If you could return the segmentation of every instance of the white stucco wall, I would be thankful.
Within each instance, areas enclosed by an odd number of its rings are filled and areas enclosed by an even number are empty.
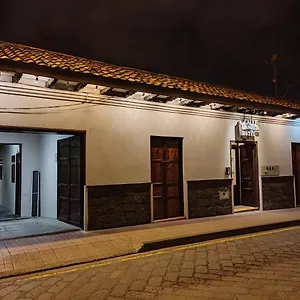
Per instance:
[[[11,162],[11,158],[12,156],[17,154],[20,150],[18,149],[20,149],[19,145],[3,145],[3,146],[0,152],[0,156],[3,160],[3,179],[1,183],[1,187],[0,204],[3,206],[13,214],[15,213],[15,194],[16,184],[11,182],[11,167],[12,163]],[[1,137],[0,135],[0,139],[2,140]]]
[[[186,197],[186,181],[191,180],[224,178],[224,168],[230,166],[230,140],[234,140],[234,127],[238,119],[243,117],[235,114],[206,112],[199,113],[199,109],[186,108],[179,110],[166,105],[141,103],[130,104],[130,100],[124,101],[117,100],[108,102],[102,101],[97,104],[79,107],[75,109],[62,108],[56,113],[48,109],[46,114],[23,115],[1,114],[0,126],[15,126],[86,131],[86,185],[150,182],[150,135],[183,137],[184,174],[185,190]],[[292,175],[291,142],[300,142],[300,124],[285,122],[291,125],[283,125],[271,118],[260,118],[260,135],[258,139],[259,165],[275,164],[280,166],[281,175]],[[70,101],[62,101],[63,99],[70,100],[80,100],[73,94],[53,91],[39,92],[43,97],[38,98],[38,93],[35,91],[36,97],[30,97],[28,90],[26,96],[4,94],[0,87],[0,107],[30,107],[54,105],[70,105]],[[164,107],[168,107],[169,112],[163,112]],[[82,95],[82,100],[87,100],[86,96]],[[58,100],[48,100],[54,98]],[[142,105],[144,109],[139,109]]]
[[[21,209],[21,217],[27,217],[31,215],[31,199],[32,177],[32,172],[39,169],[39,135],[35,134],[8,133],[2,132],[0,134],[0,143],[7,144],[22,144],[22,176]],[[3,160],[4,169],[7,170],[3,175],[5,175],[4,183],[10,182],[10,178],[11,170],[8,171],[8,163],[10,168],[11,164],[10,157],[8,162],[8,159]],[[14,194],[13,196],[11,191],[10,193],[9,199],[14,199]],[[15,188],[15,184],[10,184],[14,186],[8,190],[14,190]],[[9,149],[7,145],[2,149]],[[13,200],[13,206],[13,209],[15,204]]]
[[[40,186],[41,216],[49,218],[57,218],[57,164],[56,160],[57,148],[57,140],[69,137],[71,135],[60,135],[48,133],[20,133],[0,132],[0,143],[21,144],[22,148],[22,183],[21,206],[21,217],[30,217],[32,204],[32,181],[33,171],[40,171]],[[0,157],[3,158],[3,179],[0,183],[1,191],[0,200],[0,204],[4,206],[14,213],[15,209],[15,184],[11,182],[11,156],[16,154],[19,150],[19,146],[15,145],[3,145],[0,151]]]

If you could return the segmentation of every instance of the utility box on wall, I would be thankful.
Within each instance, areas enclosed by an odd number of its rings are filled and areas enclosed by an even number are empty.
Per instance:
[[[267,166],[262,166],[261,169],[261,176],[279,176],[280,172],[280,169],[278,165],[274,165],[270,166],[271,165]]]
[[[219,200],[226,200],[230,199],[230,196],[229,189],[222,188],[224,189],[220,189],[219,192]]]

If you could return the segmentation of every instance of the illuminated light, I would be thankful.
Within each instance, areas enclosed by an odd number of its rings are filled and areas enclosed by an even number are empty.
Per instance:
[[[267,112],[265,110],[264,115],[267,115]]]
[[[275,117],[279,118],[283,118],[288,119],[293,118],[297,115],[294,114],[286,113],[282,114],[279,114]]]

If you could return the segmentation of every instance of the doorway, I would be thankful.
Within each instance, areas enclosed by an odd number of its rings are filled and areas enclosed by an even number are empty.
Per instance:
[[[184,215],[183,208],[183,183],[182,160],[182,138],[164,137],[160,137],[152,136],[150,141],[151,147],[151,179],[153,186],[153,220],[160,220],[181,217]]]
[[[1,163],[0,168],[1,168],[0,173],[0,221],[7,221],[14,220],[21,217],[21,159],[22,145],[15,143],[0,143],[0,159]]]
[[[300,206],[300,143],[292,143],[292,157],[293,173],[295,180],[296,202],[296,206]]]
[[[78,227],[83,228],[83,193],[84,181],[83,174],[84,166],[83,135],[75,135],[74,136],[58,140],[57,143],[57,192],[57,216],[58,220],[71,224]]]
[[[234,212],[241,212],[255,210],[259,209],[259,193],[258,170],[258,165],[257,144],[254,142],[231,142],[231,155],[233,184]]]

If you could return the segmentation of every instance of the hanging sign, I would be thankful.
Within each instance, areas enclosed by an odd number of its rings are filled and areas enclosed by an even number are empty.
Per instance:
[[[244,119],[241,121],[239,121],[239,132],[241,137],[252,137],[259,136],[259,127],[258,120],[248,119]]]

